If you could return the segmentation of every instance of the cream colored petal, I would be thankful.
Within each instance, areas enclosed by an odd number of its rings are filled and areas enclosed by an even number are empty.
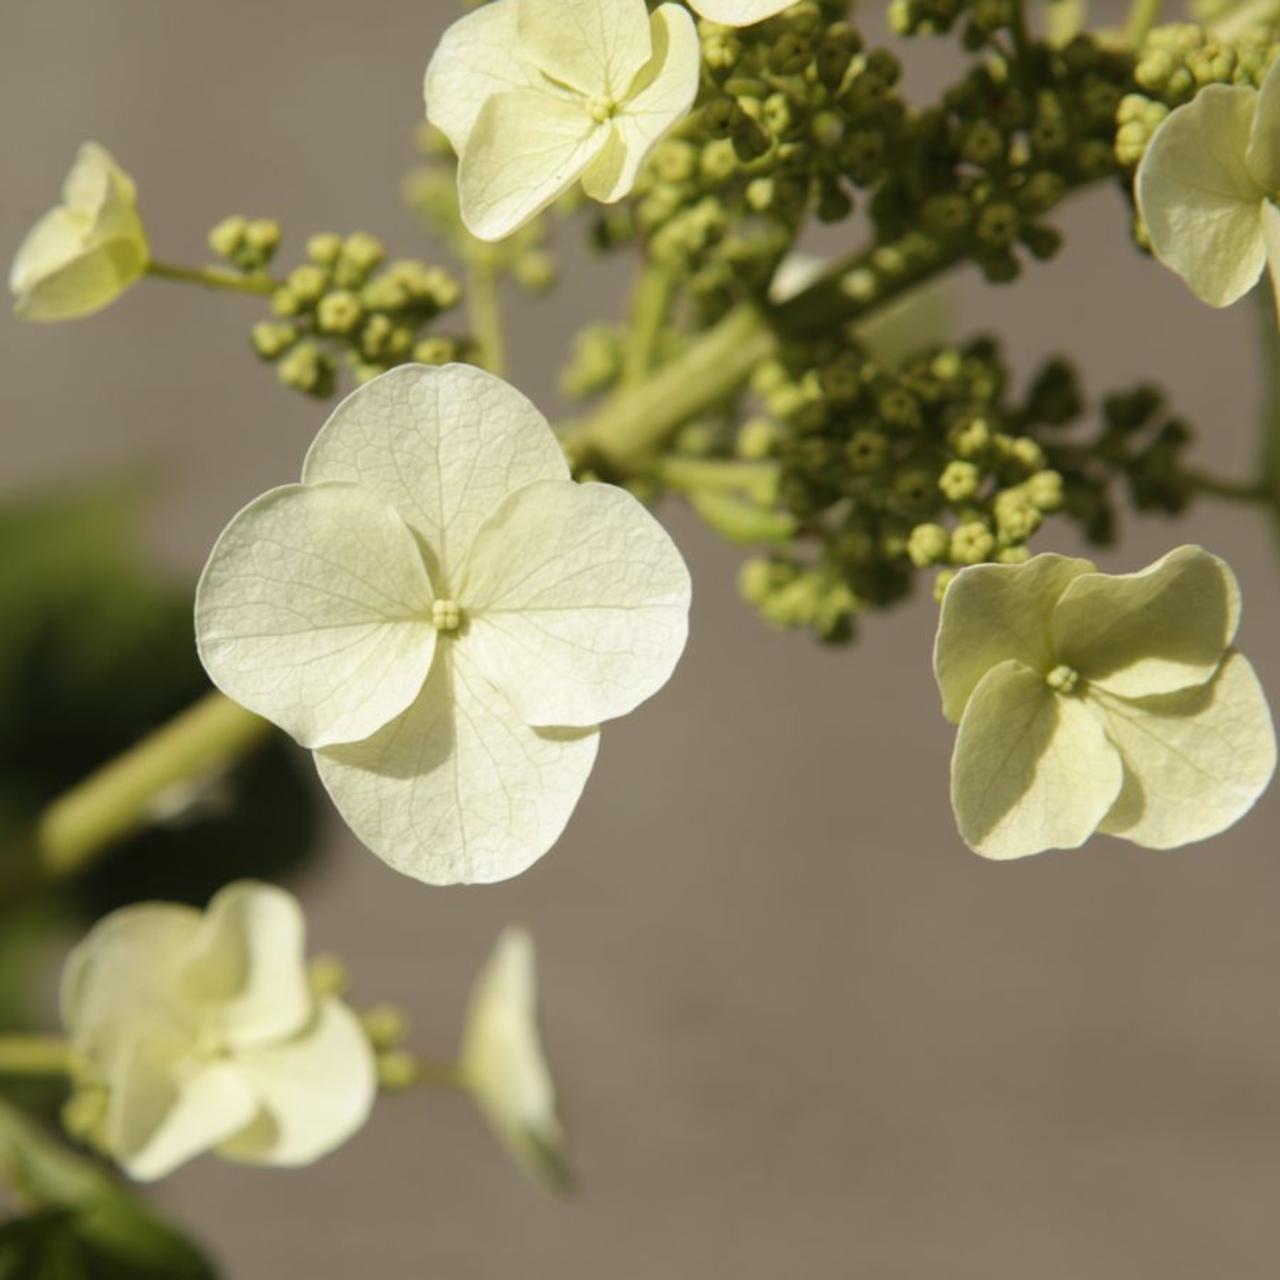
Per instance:
[[[190,1043],[162,1032],[137,1038],[111,1079],[107,1119],[107,1147],[132,1178],[148,1182],[165,1176],[190,1159],[217,1145],[252,1122],[258,1104],[252,1089],[236,1067],[226,1062],[193,1057]]]
[[[529,725],[589,726],[628,712],[666,683],[686,643],[691,586],[687,568],[671,537],[635,497],[611,485],[544,480],[514,493],[477,534],[458,588],[468,627],[455,643],[484,675],[504,693],[517,714]]]
[[[1236,633],[1240,612],[1240,594],[1234,575],[1226,563],[1197,546],[1185,546],[1172,551],[1142,571],[1128,575],[1085,574],[1070,582],[1053,613],[1053,633],[1058,659],[1092,683],[1124,698],[1163,694],[1203,683],[1213,676]]]
[[[964,569],[948,588],[943,599],[934,650],[934,671],[942,695],[944,716],[957,724],[976,685],[990,669],[1011,658],[1045,674],[1056,664],[1051,637],[1051,616],[1057,601],[1072,580],[1095,569],[1089,561],[1044,553],[1020,565],[982,565]]]
[[[349,1139],[366,1122],[377,1096],[376,1069],[370,1042],[354,1013],[344,1004],[331,998],[321,1001],[312,1024],[293,1040],[240,1053],[235,1060],[237,1068],[261,1104],[254,1121],[217,1147],[220,1155],[242,1162],[276,1166],[298,1166],[312,1163]]]
[[[582,176],[584,190],[590,198],[606,203],[616,202],[631,191],[641,166],[661,138],[688,113],[696,97],[700,78],[700,45],[692,19],[682,6],[664,3],[651,17],[653,55],[634,81],[628,97],[613,119],[610,140]]]
[[[517,0],[519,42],[522,54],[551,78],[590,98],[620,100],[652,53],[649,19],[644,0]]]
[[[1254,184],[1273,198],[1280,193],[1280,64],[1273,61],[1260,86],[1250,130],[1246,153],[1246,164]]]
[[[472,988],[460,1052],[460,1065],[466,1086],[497,1137],[532,1178],[558,1189],[566,1182],[565,1134],[557,1116],[554,1087],[544,1054],[537,1020],[535,959],[532,939],[525,929],[509,927],[501,934],[493,952]]]
[[[251,881],[238,881],[219,891],[209,903],[191,954],[181,973],[182,991],[202,1013],[203,1025],[216,1028],[232,1050],[248,1049],[296,1035],[311,1019],[314,1006],[305,963],[305,918],[295,897],[281,888]]]
[[[1245,154],[1257,97],[1256,90],[1211,84],[1199,92],[1192,102],[1174,110],[1157,128],[1139,166],[1134,184],[1139,208],[1149,230],[1153,251],[1162,263],[1180,275],[1198,297],[1213,306],[1227,306],[1254,286],[1266,260],[1261,225],[1262,192],[1249,174]]]
[[[457,153],[462,154],[480,109],[491,95],[515,88],[526,88],[542,84],[543,76],[520,55],[515,11],[520,0],[493,0],[459,19],[447,29],[426,70],[424,93],[428,120],[446,136]]]
[[[182,1000],[178,977],[191,954],[200,930],[201,913],[189,907],[170,903],[151,902],[121,908],[99,921],[70,953],[63,968],[60,992],[61,1020],[73,1044],[105,1071],[110,1072],[124,1043],[132,1038],[140,1025],[166,1024],[176,1029],[195,1027],[192,1015]]]
[[[64,181],[62,191],[63,204],[69,209],[80,213],[91,219],[97,219],[110,201],[132,204],[136,202],[136,189],[132,181],[119,166],[110,152],[101,144],[91,141],[82,144]]]
[[[986,673],[965,708],[952,759],[951,796],[961,836],[973,850],[991,859],[1013,859],[1055,848],[1076,848],[1088,839],[1112,805],[1121,788],[1123,772],[1119,754],[1108,741],[1099,722],[1080,699],[1055,694],[1038,673],[1009,660]]]
[[[437,634],[430,623],[432,589],[414,535],[392,507],[377,495],[352,484],[287,485],[262,495],[236,515],[216,542],[196,590],[195,618],[198,652],[211,679],[228,696],[283,728],[305,746],[361,740],[396,717],[417,697],[431,663]]]
[[[570,473],[559,444],[546,419],[529,400],[503,380],[468,365],[431,367],[407,365],[392,370],[357,389],[336,408],[310,448],[303,470],[304,482],[354,482],[390,503],[418,534],[437,595],[448,595],[450,560],[462,556],[479,528],[512,491],[540,479],[567,479]]]
[[[1280,325],[1280,210],[1270,200],[1263,204],[1262,217],[1263,235],[1274,305],[1277,313],[1277,324]]]
[[[597,729],[529,729],[502,695],[448,641],[417,704],[367,742],[316,752],[319,775],[343,818],[366,845],[397,870],[431,884],[492,882],[518,875],[554,845],[575,806],[594,762],[598,739]]]
[[[705,18],[713,22],[738,27],[753,25],[777,14],[790,7],[797,0],[690,0],[692,8]]]
[[[1162,697],[1129,702],[1102,694],[1092,699],[1104,715],[1108,734],[1125,760],[1125,787],[1099,829],[1150,848],[1171,848],[1213,836],[1234,824],[1250,810],[1272,778],[1276,760],[1274,729],[1264,693],[1248,660],[1233,651],[1210,684]]]
[[[478,115],[459,164],[458,183],[461,217],[468,230],[479,239],[498,242],[519,229],[572,187],[610,139],[610,127],[589,114],[582,101],[559,97],[540,90],[514,90],[489,98]]]

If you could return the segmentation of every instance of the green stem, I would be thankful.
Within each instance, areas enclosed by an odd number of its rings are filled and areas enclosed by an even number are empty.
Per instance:
[[[1163,0],[1132,0],[1125,27],[1125,38],[1129,45],[1136,48],[1143,43],[1159,16],[1163,5]]]
[[[770,462],[740,462],[669,455],[659,459],[654,468],[655,478],[664,486],[687,494],[711,492],[744,494],[754,501],[767,505],[776,501],[780,475],[777,464]]]
[[[265,275],[247,275],[224,268],[213,266],[191,268],[151,260],[147,266],[147,274],[156,278],[174,282],[194,284],[209,288],[266,296],[274,293],[280,286],[279,282]]]
[[[50,1035],[7,1034],[0,1036],[0,1076],[33,1076],[66,1075],[70,1069],[70,1044],[64,1038]]]
[[[1260,425],[1261,440],[1258,461],[1260,478],[1259,487],[1264,491],[1271,506],[1276,529],[1280,532],[1280,362],[1280,328],[1277,324],[1276,298],[1272,289],[1257,292],[1257,318],[1262,360],[1262,374],[1263,386]]]
[[[646,262],[637,278],[631,302],[627,343],[624,351],[620,385],[626,389],[642,383],[653,367],[657,343],[670,311],[674,283],[670,271]]]
[[[473,256],[469,265],[466,295],[471,332],[478,348],[478,364],[498,377],[504,374],[506,363],[506,347],[499,287],[499,275],[492,265]]]
[[[45,875],[55,878],[73,874],[116,841],[143,824],[156,799],[172,787],[198,780],[236,761],[265,739],[269,724],[215,691],[59,798],[42,815],[35,831],[35,856]]]
[[[1271,496],[1266,485],[1261,483],[1250,483],[1225,479],[1191,468],[1184,468],[1180,471],[1196,492],[1231,501],[1245,503],[1270,503]]]

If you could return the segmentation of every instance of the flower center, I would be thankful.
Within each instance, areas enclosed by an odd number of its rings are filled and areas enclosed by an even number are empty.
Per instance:
[[[1074,669],[1068,666],[1060,664],[1052,669],[1045,677],[1047,684],[1058,693],[1069,695],[1076,691],[1080,678],[1079,673]]]
[[[458,629],[462,620],[462,611],[457,602],[450,599],[436,599],[432,605],[432,625],[440,632],[452,632]]]
[[[599,123],[604,123],[611,119],[617,114],[618,104],[609,98],[592,98],[588,100],[587,109],[592,119]]]

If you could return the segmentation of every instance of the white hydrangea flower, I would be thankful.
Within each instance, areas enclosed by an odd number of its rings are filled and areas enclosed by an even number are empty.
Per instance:
[[[308,984],[304,953],[304,919],[295,898],[279,888],[247,881],[230,885],[215,896],[205,913],[172,903],[146,903],[123,908],[101,920],[72,952],[62,975],[62,1018],[75,1049],[107,1092],[105,1146],[131,1176],[144,1181],[163,1177],[194,1156],[211,1149],[234,1161],[290,1167],[312,1162],[347,1140],[366,1120],[377,1092],[374,1054],[356,1016],[338,999],[315,997]]]
[[[56,321],[84,316],[104,308],[144,274],[149,258],[149,247],[137,212],[135,183],[120,169],[106,149],[95,143],[84,143],[64,183],[62,203],[45,214],[23,240],[12,265],[9,281],[17,316],[30,321]]]
[[[759,23],[793,6],[798,0],[689,0],[691,7],[707,20],[727,26],[743,27]]]
[[[461,215],[470,232],[484,240],[502,240],[581,180],[586,195],[608,204],[630,192],[642,162],[661,138],[693,105],[700,78],[700,47],[691,15],[677,3],[662,4],[650,15],[643,0],[493,0],[451,25],[428,66],[424,85],[428,119],[448,138],[460,158],[458,177]]]
[[[432,884],[506,879],[524,870],[556,841],[595,762],[599,722],[627,713],[666,682],[685,644],[690,591],[687,568],[669,536],[638,501],[619,487],[573,482],[556,437],[538,410],[507,383],[473,367],[397,367],[357,390],[336,409],[307,454],[301,483],[272,490],[242,509],[219,538],[197,589],[196,628],[201,659],[217,687],[313,749],[323,783],[357,836],[396,869]]]
[[[1148,228],[1155,257],[1179,275],[1200,299],[1216,307],[1231,305],[1254,286],[1268,262],[1280,298],[1280,212],[1274,201],[1280,193],[1280,62],[1274,62],[1259,90],[1243,86],[1209,85],[1199,91],[1191,102],[1174,110],[1158,126],[1139,165],[1135,185],[1139,210]]]
[[[535,959],[532,939],[524,928],[506,928],[472,988],[458,1060],[462,1081],[497,1137],[532,1178],[554,1189],[563,1189],[568,1180],[564,1132],[557,1115],[554,1087],[544,1055],[537,1021]]]
[[[1075,848],[1099,831],[1151,848],[1171,848],[1209,837],[1232,825],[1250,809],[1270,781],[1276,762],[1275,738],[1266,699],[1249,662],[1232,647],[1241,611],[1237,584],[1228,566],[1197,546],[1178,548],[1139,573],[1115,576],[1099,573],[1089,561],[1044,553],[1020,565],[984,565],[963,569],[944,594],[934,660],[946,717],[960,726],[952,761],[952,800],[961,834],[973,850],[993,859],[1011,859],[1053,848]]]

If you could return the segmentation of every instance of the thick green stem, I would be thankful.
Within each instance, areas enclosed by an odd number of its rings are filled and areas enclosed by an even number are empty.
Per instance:
[[[265,739],[270,730],[268,723],[215,691],[55,801],[40,818],[35,834],[35,855],[42,873],[54,878],[73,874],[113,843],[145,823],[159,796],[173,788],[200,780],[238,760]]]
[[[671,455],[659,459],[654,468],[655,477],[664,487],[691,494],[710,492],[743,494],[756,502],[768,505],[776,501],[780,476],[778,464],[770,462],[738,462]]]
[[[674,283],[671,274],[664,268],[646,262],[637,277],[631,302],[627,343],[624,351],[620,385],[625,388],[637,386],[646,378],[654,364],[657,344],[670,310]]]
[[[0,1076],[65,1076],[70,1071],[70,1044],[61,1037],[48,1035],[0,1034]]]
[[[156,278],[181,283],[195,284],[208,288],[266,296],[274,293],[280,286],[279,282],[265,275],[247,275],[216,266],[207,266],[192,268],[151,260],[147,266],[147,274]]]
[[[499,284],[499,275],[490,263],[473,257],[469,267],[466,295],[471,332],[478,349],[478,364],[498,377],[504,375],[506,363],[506,347]]]
[[[1219,477],[1191,468],[1182,468],[1182,474],[1197,492],[1229,501],[1252,504],[1267,503],[1271,502],[1271,495],[1265,484],[1236,481]]]
[[[1158,18],[1163,5],[1163,0],[1132,0],[1125,27],[1125,38],[1129,45],[1136,48],[1143,42]]]

